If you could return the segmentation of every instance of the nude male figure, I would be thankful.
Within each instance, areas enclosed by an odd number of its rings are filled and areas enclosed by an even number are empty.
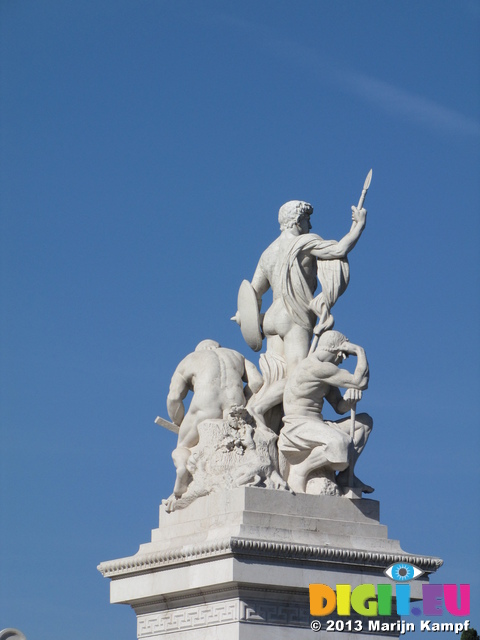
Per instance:
[[[176,479],[172,499],[177,499],[186,491],[190,477],[186,465],[192,449],[198,442],[199,438],[197,426],[205,419],[227,418],[230,408],[235,405],[245,405],[250,395],[262,386],[263,380],[255,365],[247,360],[239,352],[221,347],[217,341],[205,340],[198,344],[194,352],[186,356],[177,367],[173,375],[167,400],[167,408],[170,418],[179,428],[177,447],[171,454],[176,468]],[[194,392],[189,409],[185,416],[183,401],[190,390]]]
[[[349,462],[354,466],[368,439],[373,425],[372,419],[365,412],[356,416],[353,446],[353,455],[349,460],[350,444],[350,419],[334,422],[324,421],[322,411],[324,400],[328,401],[337,413],[344,414],[361,398],[362,392],[368,387],[369,371],[365,351],[360,346],[352,344],[338,331],[326,331],[320,338],[316,350],[300,363],[287,381],[284,394],[284,425],[279,435],[278,447],[289,464],[287,482],[294,491],[305,492],[310,473],[325,468],[340,472],[337,476],[337,483],[341,486],[347,486]],[[337,366],[349,355],[357,356],[357,364],[353,374]],[[374,490],[354,476],[353,485],[368,493]],[[343,397],[338,387],[347,388],[347,392]]]
[[[349,267],[346,259],[349,252],[354,248],[366,225],[366,210],[352,206],[352,225],[350,231],[339,241],[325,241],[318,235],[309,233],[311,228],[310,217],[314,208],[308,203],[294,200],[286,203],[279,209],[280,236],[263,252],[251,282],[260,310],[263,296],[271,287],[274,301],[264,315],[263,332],[267,341],[267,357],[272,352],[282,358],[285,365],[284,374],[262,390],[261,394],[250,403],[249,410],[257,421],[261,421],[269,410],[281,404],[286,380],[296,367],[309,353],[316,317],[320,319],[315,331],[317,335],[331,328],[334,321],[330,311],[336,300],[347,288],[349,276]],[[317,275],[322,285],[322,293],[314,299],[313,295],[317,286]],[[271,427],[277,432],[279,425],[271,423]]]
[[[334,324],[328,311],[338,296],[344,291],[348,282],[348,264],[337,265],[344,272],[333,276],[332,264],[328,266],[322,279],[322,289],[327,289],[316,310],[313,295],[317,286],[317,262],[345,260],[349,252],[354,248],[366,225],[366,209],[352,207],[352,225],[350,231],[339,241],[325,241],[318,235],[309,233],[311,228],[310,217],[314,209],[309,203],[294,200],[286,203],[279,209],[280,236],[263,252],[251,282],[257,296],[260,309],[264,293],[271,287],[274,301],[265,314],[263,322],[263,331],[267,341],[267,351],[273,351],[286,359],[287,377],[299,362],[308,355],[316,318],[315,313],[325,320],[325,330]]]

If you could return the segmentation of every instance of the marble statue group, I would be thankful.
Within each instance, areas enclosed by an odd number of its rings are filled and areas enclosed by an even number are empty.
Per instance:
[[[367,212],[362,206],[371,180],[371,171],[367,177],[358,206],[352,206],[352,224],[347,234],[338,241],[326,240],[311,232],[312,205],[293,199],[279,208],[280,235],[261,255],[251,281],[243,280],[238,295],[238,309],[234,317],[248,346],[258,352],[266,342],[266,351],[260,355],[259,369],[243,355],[210,339],[203,340],[178,365],[173,375],[167,399],[167,408],[171,422],[158,417],[156,422],[178,433],[178,441],[172,456],[177,471],[172,495],[164,502],[167,512],[183,508],[199,497],[221,489],[240,486],[258,486],[300,493],[359,497],[374,490],[355,475],[355,465],[372,431],[372,418],[365,413],[357,413],[356,407],[369,383],[369,367],[364,349],[333,328],[332,308],[349,284],[349,255],[365,229]],[[343,419],[335,421],[324,420],[322,413],[325,399]],[[271,288],[273,301],[266,311],[262,312],[262,298]],[[356,358],[353,374],[342,366],[343,359]],[[189,391],[194,394],[187,412],[183,403]],[[315,296],[319,282],[321,291]]]
[[[380,522],[379,501],[364,497],[374,490],[359,471],[358,461],[372,433],[373,419],[359,408],[369,384],[369,366],[365,349],[342,331],[342,313],[336,303],[349,287],[349,256],[364,232],[367,213],[363,206],[371,178],[369,172],[357,205],[352,207],[350,228],[340,240],[326,240],[311,232],[312,206],[305,201],[288,201],[279,209],[280,234],[247,269],[252,276],[240,283],[231,327],[259,357],[258,361],[215,340],[215,333],[199,336],[196,347],[181,360],[173,373],[167,398],[168,417],[157,417],[155,422],[178,435],[172,455],[176,473],[173,490],[159,507],[159,525],[134,555],[101,563],[98,570],[111,580],[110,602],[130,605],[136,612],[138,639],[204,640],[215,637],[227,640],[278,639],[309,640],[313,631],[355,634],[358,639],[380,640],[399,635],[400,615],[410,611],[410,602],[421,600],[430,575],[443,564],[440,558],[407,553]],[[395,566],[419,568],[418,578],[402,585],[387,571]],[[367,620],[379,618],[383,627],[367,626]],[[314,596],[318,587],[329,597]]]

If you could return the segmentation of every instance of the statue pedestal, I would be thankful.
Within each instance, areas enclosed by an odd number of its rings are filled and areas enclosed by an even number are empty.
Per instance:
[[[411,583],[411,599],[421,598],[421,585],[442,563],[438,558],[408,554],[401,549],[398,541],[388,539],[387,528],[379,523],[379,502],[372,500],[329,496],[293,495],[286,491],[246,487],[208,494],[183,509],[168,514],[161,505],[159,528],[152,531],[152,541],[142,545],[134,556],[102,563],[98,568],[104,576],[111,579],[111,602],[129,604],[136,611],[138,639],[167,638],[171,640],[253,640],[312,639],[308,588],[310,583],[323,583],[335,589],[336,584],[373,584],[389,582],[382,571],[394,562],[406,562],[416,565],[427,573]],[[398,637],[399,631],[391,632],[368,630],[368,618],[351,617],[363,621],[363,632],[341,633],[345,639]],[[337,620],[336,613],[321,619],[322,629],[317,637],[334,637],[324,629],[326,620]],[[377,620],[394,623],[399,617],[392,615]]]

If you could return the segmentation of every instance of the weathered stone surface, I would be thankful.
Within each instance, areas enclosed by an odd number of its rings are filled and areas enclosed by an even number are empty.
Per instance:
[[[383,570],[394,562],[409,562],[425,570],[424,576],[412,583],[412,598],[419,598],[422,584],[441,563],[440,559],[404,553],[397,541],[388,539],[387,528],[379,523],[378,501],[341,499],[330,496],[293,495],[288,492],[249,487],[242,487],[200,497],[186,509],[168,513],[161,505],[159,528],[152,531],[151,542],[142,545],[134,556],[100,564],[99,570],[111,580],[111,602],[130,604],[138,614],[138,638],[167,636],[173,640],[197,638],[268,638],[274,627],[279,637],[300,638],[310,630],[308,587],[309,583],[323,583],[334,587],[338,583],[359,584],[385,582]],[[193,635],[201,629],[209,635]]]
[[[268,429],[255,428],[255,423],[244,407],[233,406],[227,419],[206,420],[198,425],[199,442],[192,450],[186,466],[192,477],[192,480],[180,498],[165,501],[166,511],[172,511],[186,507],[199,497],[212,493],[242,486],[257,486],[274,489],[287,489],[287,484],[280,475],[278,468],[277,436]]]

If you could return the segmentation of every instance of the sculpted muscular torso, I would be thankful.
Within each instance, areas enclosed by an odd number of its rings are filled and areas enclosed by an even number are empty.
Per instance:
[[[173,451],[172,456],[177,470],[174,491],[175,498],[181,497],[188,485],[189,475],[186,465],[192,448],[198,443],[198,425],[205,419],[225,418],[233,405],[245,405],[250,394],[258,390],[263,384],[262,376],[253,364],[244,358],[242,354],[231,349],[223,348],[214,340],[204,340],[196,347],[195,351],[182,360],[173,374],[167,399],[167,409],[171,419],[179,428],[177,448]],[[190,390],[194,393],[189,409],[185,416],[183,401]]]

